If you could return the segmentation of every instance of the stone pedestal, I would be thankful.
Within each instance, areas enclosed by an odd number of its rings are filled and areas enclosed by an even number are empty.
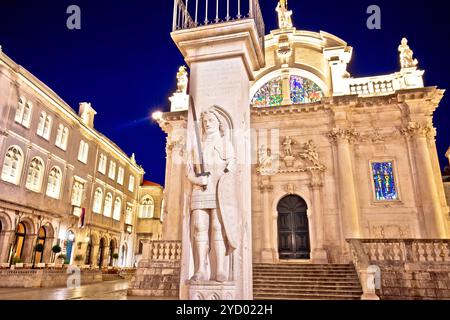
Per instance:
[[[203,282],[190,282],[189,285],[189,300],[236,300],[235,296],[236,286],[234,282],[225,283]]]
[[[234,283],[218,283],[214,285],[206,285],[190,284],[194,271],[193,254],[191,248],[192,239],[191,235],[190,206],[191,183],[184,183],[184,193],[179,196],[184,198],[182,236],[183,253],[181,267],[180,297],[184,300],[194,297],[206,299],[205,294],[223,299],[229,293],[233,299],[250,300],[253,296],[252,279],[251,176],[250,108],[249,102],[250,82],[253,78],[253,72],[260,69],[265,63],[257,29],[252,19],[243,20],[176,31],[172,33],[172,37],[185,58],[190,68],[190,92],[197,115],[214,107],[227,122],[227,132],[235,150],[236,168],[233,170],[236,198],[233,202],[234,208],[238,214],[238,220],[233,222],[235,227],[237,247],[231,255],[231,270],[229,277]],[[187,137],[187,150],[194,150],[196,145],[195,128],[191,107],[188,114]]]
[[[172,97],[168,98],[171,102],[171,112],[186,111],[188,110],[189,106],[189,95],[186,94],[181,92],[175,92]]]

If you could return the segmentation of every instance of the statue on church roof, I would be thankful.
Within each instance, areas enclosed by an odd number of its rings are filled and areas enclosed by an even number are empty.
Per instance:
[[[399,47],[398,50],[400,53],[400,59],[401,67],[402,69],[416,67],[418,64],[418,60],[413,58],[413,52],[410,48],[408,44],[408,40],[405,38],[403,38]]]
[[[292,16],[292,10],[288,10],[287,5],[287,0],[280,0],[276,9],[277,13],[278,13],[279,23],[279,27],[280,29],[291,28],[293,27],[291,16]]]
[[[186,94],[187,93],[188,81],[188,74],[185,66],[180,66],[179,70],[177,74],[177,92]]]

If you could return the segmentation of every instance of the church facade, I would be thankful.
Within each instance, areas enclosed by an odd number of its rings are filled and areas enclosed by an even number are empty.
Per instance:
[[[376,239],[447,238],[450,219],[435,142],[436,133],[432,116],[445,91],[433,86],[425,86],[422,78],[424,71],[420,71],[405,38],[399,48],[401,67],[397,73],[363,78],[352,77],[347,70],[353,50],[345,41],[329,33],[297,30],[289,20],[283,21],[280,16],[280,28],[265,36],[265,66],[254,73],[250,88],[250,97],[252,149],[251,192],[252,222],[252,261],[272,263],[287,259],[303,260],[321,263],[346,263],[350,260],[347,239],[358,238]],[[183,155],[187,138],[187,111],[180,103],[171,112],[160,115],[159,122],[168,135],[167,188],[167,238],[181,236],[179,211],[185,191],[178,181],[185,171]]]

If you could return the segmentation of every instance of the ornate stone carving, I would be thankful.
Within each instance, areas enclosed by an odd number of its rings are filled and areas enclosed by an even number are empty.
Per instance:
[[[258,152],[258,165],[257,172],[268,175],[266,174],[272,174],[277,172],[278,168],[278,156],[273,155],[271,149],[266,147],[265,145],[261,145]]]
[[[258,189],[259,187],[260,191],[265,192],[265,191],[269,192],[273,190],[273,184],[272,186],[270,177],[264,177],[260,179],[258,183]]]
[[[359,133],[354,129],[353,128],[349,129],[338,128],[334,128],[328,133],[328,137],[332,142],[336,143],[340,141],[347,141],[351,143],[356,141],[360,139],[360,133]]]
[[[289,183],[285,186],[285,190],[288,195],[296,194],[295,193],[295,185],[291,183]]]
[[[415,122],[409,122],[405,127],[400,130],[401,133],[407,137],[411,138],[414,137],[424,137],[429,139],[433,139],[436,135],[436,130],[432,125],[428,124],[423,124]]]
[[[289,58],[292,56],[292,51],[290,41],[288,35],[281,35],[279,38],[278,42],[278,46],[277,55],[280,60],[283,67],[288,67]]]
[[[198,160],[198,152],[191,155],[188,162],[188,179],[193,185],[190,208],[191,214],[191,240],[194,265],[194,274],[190,281],[193,286],[205,282],[214,281],[222,283],[229,280],[232,272],[229,268],[229,258],[239,244],[238,233],[236,200],[235,187],[235,164],[236,160],[233,144],[221,129],[225,129],[225,122],[220,114],[213,107],[202,113],[200,118],[204,134],[202,141],[203,165],[205,172],[203,172]],[[208,255],[210,264],[208,265]]]
[[[280,0],[277,6],[276,11],[278,13],[279,27],[280,29],[291,28],[293,27],[292,20],[292,16],[293,12],[287,8],[287,0]]]
[[[296,159],[294,155],[293,156],[293,151],[292,146],[296,144],[296,142],[289,137],[291,136],[286,136],[282,144],[282,148],[284,155],[283,160],[287,168],[293,167],[294,163]]]
[[[312,163],[314,168],[319,168],[323,167],[319,160],[319,155],[317,150],[317,146],[315,144],[312,140],[309,140],[308,142],[304,144],[303,149],[303,153],[302,151],[299,155],[301,159],[303,159],[307,160],[311,163]]]
[[[323,181],[321,172],[316,170],[311,170],[310,172],[309,170],[310,178],[310,187],[313,188],[321,188],[323,185]]]
[[[169,157],[174,151],[178,151],[178,155],[181,157],[183,157],[185,153],[186,143],[185,145],[185,140],[183,136],[179,136],[178,138],[173,140],[168,138],[167,137],[166,149],[166,153]]]
[[[413,52],[410,48],[408,44],[408,40],[405,38],[403,38],[399,47],[398,50],[400,53],[400,58],[401,68],[403,69],[416,67],[418,64],[418,60],[413,58]]]

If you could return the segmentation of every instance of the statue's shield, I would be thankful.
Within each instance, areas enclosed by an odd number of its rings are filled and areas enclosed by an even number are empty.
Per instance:
[[[239,224],[236,191],[236,181],[233,173],[229,172],[222,176],[220,180],[219,179],[217,194],[219,206],[218,211],[220,220],[223,224],[227,241],[227,255],[231,254],[236,249],[238,244]]]

